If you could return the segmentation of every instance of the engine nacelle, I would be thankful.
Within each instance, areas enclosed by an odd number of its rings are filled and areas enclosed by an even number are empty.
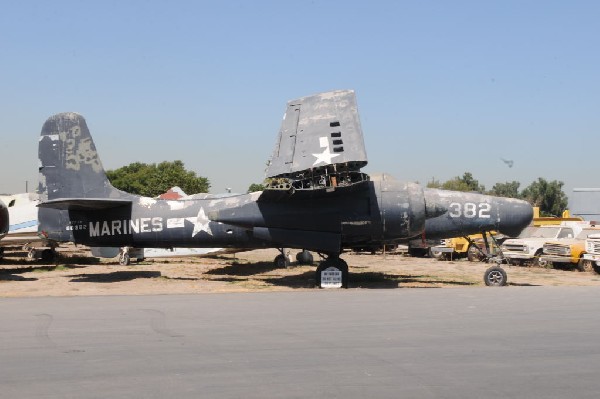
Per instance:
[[[423,232],[427,215],[426,203],[423,190],[421,186],[415,183],[397,181],[389,175],[385,174],[373,181],[377,200],[377,210],[380,216],[381,220],[380,228],[373,232],[373,238],[377,240],[388,241],[416,236]]]

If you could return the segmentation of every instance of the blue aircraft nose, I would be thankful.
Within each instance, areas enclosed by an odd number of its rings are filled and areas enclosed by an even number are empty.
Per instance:
[[[521,231],[530,224],[533,217],[533,207],[526,201],[508,198],[502,198],[497,200],[498,206],[498,228],[501,233],[513,237],[518,236]]]

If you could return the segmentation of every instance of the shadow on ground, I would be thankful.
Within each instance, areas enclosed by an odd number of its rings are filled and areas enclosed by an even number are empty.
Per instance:
[[[74,282],[103,283],[108,283],[128,281],[139,279],[145,279],[158,278],[162,276],[160,272],[156,271],[115,271],[117,272],[72,275],[68,277],[74,277],[69,281]]]
[[[40,265],[30,262],[22,266],[10,268],[0,268],[0,277],[4,274],[19,274],[31,272],[49,272],[57,270],[68,270],[72,269],[85,268],[85,266],[75,265]]]
[[[39,279],[29,277],[29,278],[18,275],[1,273],[0,276],[0,281],[36,281]]]
[[[249,276],[266,273],[275,270],[279,268],[272,262],[268,262],[260,261],[262,262],[250,263],[233,263],[233,264],[217,268],[206,271],[205,274],[212,275],[220,275],[245,276]]]
[[[271,262],[256,262],[254,263],[235,263],[204,272],[208,280],[235,283],[249,283],[253,281],[262,282],[269,285],[293,288],[314,288],[316,281],[316,265],[309,270],[303,269],[294,273],[294,265],[278,275],[272,275],[260,276],[279,269]],[[388,274],[380,272],[358,272],[351,270],[349,281],[349,288],[382,289],[425,287],[436,288],[443,285],[458,286],[469,286],[478,285],[475,283],[456,280],[443,280],[427,275],[408,275]]]

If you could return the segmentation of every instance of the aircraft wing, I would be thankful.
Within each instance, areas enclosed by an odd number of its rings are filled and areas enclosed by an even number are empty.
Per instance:
[[[274,151],[266,171],[266,178],[289,177],[299,173],[325,167],[329,165],[338,165],[351,170],[357,170],[367,164],[367,159],[362,131],[359,119],[355,94],[353,90],[340,90],[304,97],[288,102],[286,112],[283,119]]]

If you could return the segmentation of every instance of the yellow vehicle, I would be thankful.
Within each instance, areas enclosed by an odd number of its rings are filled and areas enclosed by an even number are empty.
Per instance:
[[[486,240],[482,234],[475,234],[464,237],[456,237],[443,240],[444,244],[431,248],[432,253],[437,257],[441,259],[453,259],[467,256],[470,261],[481,261],[487,257],[496,255],[499,251],[499,244],[506,237],[494,231],[486,233],[487,245]]]
[[[580,222],[584,219],[580,217],[571,217],[569,210],[564,210],[560,218],[558,217],[540,217],[540,211],[539,207],[533,207],[534,213],[533,219],[531,225],[534,226],[559,225],[563,222]]]
[[[543,253],[540,259],[545,262],[562,265],[563,267],[568,266],[576,267],[580,271],[593,271],[593,263],[589,260],[585,259],[584,255],[586,254],[585,242],[589,235],[600,233],[600,228],[585,228],[574,238],[548,242],[543,245]]]

